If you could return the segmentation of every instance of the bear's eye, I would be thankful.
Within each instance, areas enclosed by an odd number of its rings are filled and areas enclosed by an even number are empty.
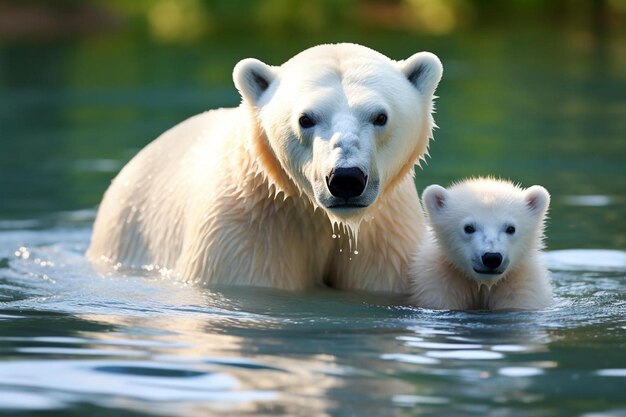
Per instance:
[[[513,226],[509,226],[505,229],[505,233],[509,234],[510,235],[514,234],[516,232],[516,228]]]
[[[302,115],[299,119],[298,121],[300,126],[305,129],[313,127],[315,124],[314,120],[309,116],[307,115]]]
[[[469,224],[464,226],[464,232],[467,234],[471,234],[475,232],[475,227]]]
[[[384,126],[387,122],[387,116],[385,113],[381,113],[376,116],[377,117],[373,120],[373,124],[377,126]]]

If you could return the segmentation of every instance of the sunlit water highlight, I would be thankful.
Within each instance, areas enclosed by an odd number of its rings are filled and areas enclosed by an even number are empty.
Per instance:
[[[402,297],[322,290],[297,293],[248,288],[205,289],[170,281],[147,271],[117,271],[105,276],[96,274],[83,256],[89,240],[90,228],[70,225],[40,231],[6,230],[0,233],[0,350],[0,412],[39,415],[43,409],[54,415],[85,415],[96,410],[102,415],[295,415],[353,415],[366,416],[430,414],[523,416],[531,409],[533,415],[582,415],[595,412],[613,416],[626,412],[626,361],[624,357],[626,322],[626,253],[619,251],[585,250],[548,252],[545,256],[553,272],[557,301],[551,309],[539,312],[488,313],[438,312],[404,306]],[[578,398],[564,403],[562,398]]]

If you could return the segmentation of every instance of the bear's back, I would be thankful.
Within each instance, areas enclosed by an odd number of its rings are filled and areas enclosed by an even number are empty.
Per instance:
[[[236,115],[237,109],[220,109],[205,112],[187,119],[165,132],[139,152],[120,172],[112,182],[102,201],[94,227],[92,242],[87,254],[93,261],[110,259],[128,266],[136,267],[148,264],[174,265],[180,253],[184,230],[185,213],[193,202],[188,195],[202,195],[202,189],[207,190],[224,169],[220,169],[225,154],[220,149],[232,147],[233,138],[229,136],[236,123],[231,122]]]

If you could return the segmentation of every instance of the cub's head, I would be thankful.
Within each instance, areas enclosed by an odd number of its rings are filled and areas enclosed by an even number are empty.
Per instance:
[[[254,152],[260,155],[265,169],[278,188],[288,193],[304,193],[314,205],[326,211],[331,218],[340,221],[363,217],[368,208],[374,206],[389,189],[412,172],[414,164],[425,155],[433,124],[431,116],[433,95],[442,75],[442,67],[438,58],[429,52],[420,52],[403,61],[394,61],[368,48],[353,44],[320,45],[304,51],[281,66],[270,66],[255,59],[246,59],[238,63],[234,70],[234,81],[243,98],[243,105],[250,110],[260,132]]]
[[[460,271],[477,282],[490,284],[494,283],[531,256],[536,256],[535,252],[542,248],[544,221],[551,197],[546,189],[537,185],[524,189],[518,187],[509,182],[492,179],[475,179],[458,183],[447,189],[437,185],[431,185],[424,190],[422,197],[424,207],[438,244],[450,262]]]

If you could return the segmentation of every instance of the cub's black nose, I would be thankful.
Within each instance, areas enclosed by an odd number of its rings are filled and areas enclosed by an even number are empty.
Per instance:
[[[503,257],[500,253],[492,252],[488,252],[484,254],[483,254],[481,258],[482,262],[484,266],[490,269],[494,269],[498,267],[502,264]]]
[[[326,179],[327,185],[330,192],[335,197],[347,199],[360,196],[365,189],[367,181],[367,177],[360,168],[353,167],[348,168],[336,168],[332,169],[329,175]]]

